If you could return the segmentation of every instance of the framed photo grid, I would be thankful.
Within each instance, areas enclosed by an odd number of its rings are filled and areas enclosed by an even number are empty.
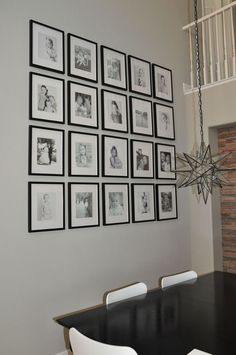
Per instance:
[[[29,102],[30,112],[30,119],[55,123],[59,123],[63,124],[65,121],[65,111],[64,107],[65,99],[65,85],[64,80],[36,73],[30,72],[30,98]]]
[[[31,20],[30,21],[30,65],[36,67],[53,71],[61,73],[65,73],[64,66],[64,32],[60,30],[50,26]]]
[[[68,75],[71,76],[90,81],[97,82],[97,43],[87,39],[80,37],[74,35],[69,33],[67,38],[68,40]]]
[[[154,188],[154,184],[133,184],[135,183],[131,184],[132,202],[132,222],[134,223],[141,222],[154,221],[156,218],[155,197]]]
[[[177,203],[177,198],[176,185],[174,184],[163,184],[161,185],[157,185],[156,188],[157,199],[158,211],[158,220],[165,220],[176,219],[178,218]]]
[[[98,89],[98,43],[68,32],[67,37],[67,73],[70,78],[65,91],[65,78],[34,72],[29,72],[29,119],[46,123],[45,127],[29,125],[28,174],[42,176],[65,176],[65,152],[68,158],[68,177],[99,177],[101,168],[101,177],[110,178],[129,178],[129,169],[131,169],[130,179],[176,179],[175,168],[175,146],[158,142],[152,137],[175,141],[175,131],[174,108],[163,103],[153,102],[153,98],[173,103],[173,91],[172,70],[106,46],[100,45],[101,63],[101,84],[115,90]],[[68,229],[100,226],[100,197],[103,208],[103,225],[112,225],[130,223],[129,183],[115,183],[101,182],[102,194],[98,182],[77,181],[68,183]],[[65,229],[65,182],[31,182],[28,185],[29,210],[28,232]],[[139,180],[140,184],[131,181],[132,223],[177,218],[177,200],[175,184],[156,185],[156,192],[154,183],[146,183]],[[29,62],[30,66],[65,75],[65,33],[61,30],[30,19],[29,24],[30,45],[29,50]],[[53,128],[54,124],[66,124],[76,127],[77,131],[68,130],[68,143],[65,148],[65,130]],[[89,129],[100,129],[104,131],[117,132],[116,136],[103,134],[104,132],[91,133]],[[148,136],[147,140],[138,140],[126,136],[129,131],[133,135]],[[67,105],[68,121],[65,123],[65,101]],[[101,102],[101,127],[99,123],[99,106]],[[101,138],[101,158],[99,153],[100,147],[99,142]],[[135,92],[138,97],[130,96]]]
[[[65,229],[65,190],[64,183],[48,182],[28,182],[28,189],[29,205],[28,210],[29,214],[28,223],[28,231],[33,232]]]
[[[174,140],[175,138],[175,132],[174,115],[174,111],[173,107],[156,103],[154,103],[154,107],[155,127],[155,135],[157,138],[161,138],[170,140]]]
[[[98,88],[85,85],[74,82],[68,81],[68,123],[71,125],[75,125],[87,127],[92,128],[98,128]]]
[[[128,123],[127,96],[122,94],[105,90],[101,90],[102,112],[102,129],[104,130],[117,131],[127,133],[128,131]]]
[[[130,91],[136,93],[143,94],[141,95],[151,96],[152,94],[151,83],[151,65],[148,61],[137,58],[133,56],[129,55],[128,57],[129,75],[129,83]]]
[[[103,171],[102,176],[119,177],[128,177],[128,138],[120,138],[112,136],[102,136],[102,145],[103,167]]]
[[[141,99],[134,97],[130,96],[130,111],[131,129],[131,133],[137,134],[138,135],[142,135],[153,136],[153,123],[152,106],[152,102],[147,100]]]
[[[99,176],[99,151],[98,136],[97,134],[81,133],[77,132],[69,131],[69,147],[68,151],[69,155],[68,157],[69,169],[69,176]]]
[[[176,166],[175,150],[175,146],[173,145],[161,144],[156,143],[156,159],[157,175],[157,179],[169,179],[173,180],[176,179],[176,173],[172,171],[175,170]]]
[[[100,201],[99,198],[99,183],[68,183],[68,198],[69,228],[73,228],[92,227],[100,225],[99,206]]]
[[[29,126],[29,175],[51,175],[64,176],[64,130],[60,130],[51,128],[47,128],[35,126]]]
[[[103,225],[109,225],[130,223],[129,199],[129,184],[123,184],[114,183],[110,184],[106,183],[102,183],[103,195]]]
[[[105,85],[118,88],[123,90],[127,90],[127,81],[126,58],[126,54],[122,52],[103,46],[101,46],[101,60],[102,80],[102,84]]]

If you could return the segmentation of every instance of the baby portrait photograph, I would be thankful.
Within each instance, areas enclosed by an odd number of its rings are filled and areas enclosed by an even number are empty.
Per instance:
[[[114,224],[118,224],[129,223],[130,219],[129,214],[129,184],[120,183],[122,184],[114,183],[108,184],[103,182],[102,186],[103,196],[103,225]]]

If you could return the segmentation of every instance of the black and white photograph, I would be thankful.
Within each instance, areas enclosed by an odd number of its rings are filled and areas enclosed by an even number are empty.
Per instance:
[[[56,129],[40,127],[36,126],[29,126],[29,174],[32,175],[64,175],[64,131]]]
[[[100,225],[99,208],[99,183],[69,183],[68,188],[68,203],[69,211],[68,209],[69,217],[69,228],[73,228],[92,227]]]
[[[156,187],[158,211],[158,220],[164,220],[175,219],[178,217],[177,214],[177,200],[176,185],[174,184],[166,185],[168,184],[164,184],[160,185],[157,185]]]
[[[151,65],[148,61],[137,58],[133,56],[128,56],[129,74],[129,83],[130,91],[148,96],[152,96],[151,83]]]
[[[129,184],[120,184],[116,183],[110,184],[102,183],[103,191],[103,225],[130,223],[129,200]]]
[[[42,121],[59,123],[63,124],[65,121],[64,102],[65,98],[64,81],[63,79],[59,79],[35,73],[30,72],[30,111],[30,119]]]
[[[103,158],[102,173],[103,176],[118,177],[128,177],[128,138],[120,138],[112,136],[102,136],[102,154]]]
[[[153,136],[153,127],[152,102],[147,100],[141,99],[134,97],[130,97],[130,109],[131,129],[131,133],[142,135]]]
[[[84,85],[69,81],[68,84],[68,123],[72,125],[76,125],[88,127],[93,128],[98,128],[98,88]]]
[[[154,155],[153,148],[153,143],[151,142],[136,140],[131,140],[131,177],[136,178],[149,178],[153,179],[154,177],[154,163],[153,159]]]
[[[101,57],[102,79],[102,84],[107,86],[116,87],[127,91],[126,57],[126,54],[116,50],[103,46],[101,46]]]
[[[154,98],[161,99],[166,101],[173,102],[173,91],[172,74],[172,70],[168,69],[154,64],[152,65],[153,73],[153,88]]]
[[[31,20],[30,21],[30,65],[36,67],[50,70],[61,73],[64,73],[64,32],[60,30],[50,26]]]
[[[98,163],[99,154],[98,135],[94,134],[82,133],[69,131],[69,176],[99,176],[99,161]]]
[[[160,144],[156,144],[156,157],[157,175],[157,179],[176,179],[176,173],[173,171],[176,169],[175,146],[173,145]]]
[[[175,134],[174,115],[174,111],[173,107],[165,105],[154,103],[154,107],[155,125],[155,135],[157,138],[161,138],[170,140],[174,140],[175,138]]]
[[[132,221],[133,223],[149,221],[154,221],[156,218],[154,191],[154,184],[131,184],[132,202]]]
[[[125,95],[105,90],[102,90],[102,128],[105,130],[118,131],[126,133],[128,132],[128,128],[127,105],[127,96]]]
[[[68,34],[68,75],[90,81],[97,82],[97,43],[94,42],[87,39],[70,34]]]
[[[29,206],[29,221],[28,228],[29,232],[45,231],[54,230],[65,229],[65,210],[64,202],[65,198],[64,193],[64,183],[44,182],[46,183],[38,182],[29,182],[28,186]]]

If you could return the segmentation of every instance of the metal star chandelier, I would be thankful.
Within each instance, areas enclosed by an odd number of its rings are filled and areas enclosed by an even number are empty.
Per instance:
[[[212,194],[214,187],[221,187],[230,183],[223,174],[234,169],[230,168],[226,168],[222,166],[223,162],[233,153],[230,152],[226,154],[220,154],[216,156],[212,156],[210,145],[206,145],[204,141],[203,122],[202,100],[201,87],[201,70],[200,63],[199,40],[197,4],[197,0],[194,0],[194,12],[195,34],[196,60],[196,68],[198,92],[198,100],[200,124],[200,148],[196,151],[195,155],[187,154],[185,153],[177,155],[177,161],[180,165],[180,168],[175,170],[178,175],[177,187],[181,187],[196,186],[197,188],[198,195],[202,195],[203,199],[206,205],[209,194]]]

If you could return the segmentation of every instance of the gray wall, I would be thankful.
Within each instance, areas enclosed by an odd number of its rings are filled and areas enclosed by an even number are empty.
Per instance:
[[[208,199],[207,206],[202,200],[198,202],[194,194],[191,194],[189,200],[189,209],[191,225],[191,253],[192,267],[199,273],[206,273],[214,270],[222,270],[223,265],[222,250],[221,216],[220,205],[220,196],[219,191],[215,190],[213,196]],[[217,128],[229,125],[235,124],[235,117],[236,107],[235,96],[236,84],[235,80],[223,81],[220,85],[209,87],[202,91],[205,139],[210,142],[214,153],[217,153]],[[197,93],[193,94],[189,94],[185,96],[186,108],[186,117],[193,117],[195,112],[195,121],[192,119],[186,120],[186,125],[188,133],[188,149],[190,152],[193,146],[193,142],[199,143],[199,120],[197,102]],[[199,219],[201,222],[199,225]]]
[[[28,111],[28,76],[30,70],[42,72],[48,75],[55,75],[47,71],[41,71],[30,68],[28,60],[29,44],[29,19],[33,19],[83,37],[173,69],[177,150],[182,152],[185,148],[184,100],[181,82],[186,82],[188,70],[187,39],[180,28],[187,23],[187,0],[159,0],[73,0],[69,1],[57,0],[10,0],[0,0],[0,32],[1,54],[0,60],[1,96],[1,150],[1,218],[0,259],[1,283],[0,312],[1,316],[0,343],[0,353],[15,355],[51,355],[64,350],[63,329],[53,321],[53,317],[102,302],[102,295],[106,290],[139,280],[145,281],[149,287],[157,287],[159,276],[191,268],[188,216],[188,196],[185,191],[179,191],[179,219],[175,221],[145,223],[128,225],[30,234],[27,231],[27,181],[76,181],[68,178],[45,178],[29,177],[27,173],[29,116]],[[51,126],[45,123],[38,125]]]

